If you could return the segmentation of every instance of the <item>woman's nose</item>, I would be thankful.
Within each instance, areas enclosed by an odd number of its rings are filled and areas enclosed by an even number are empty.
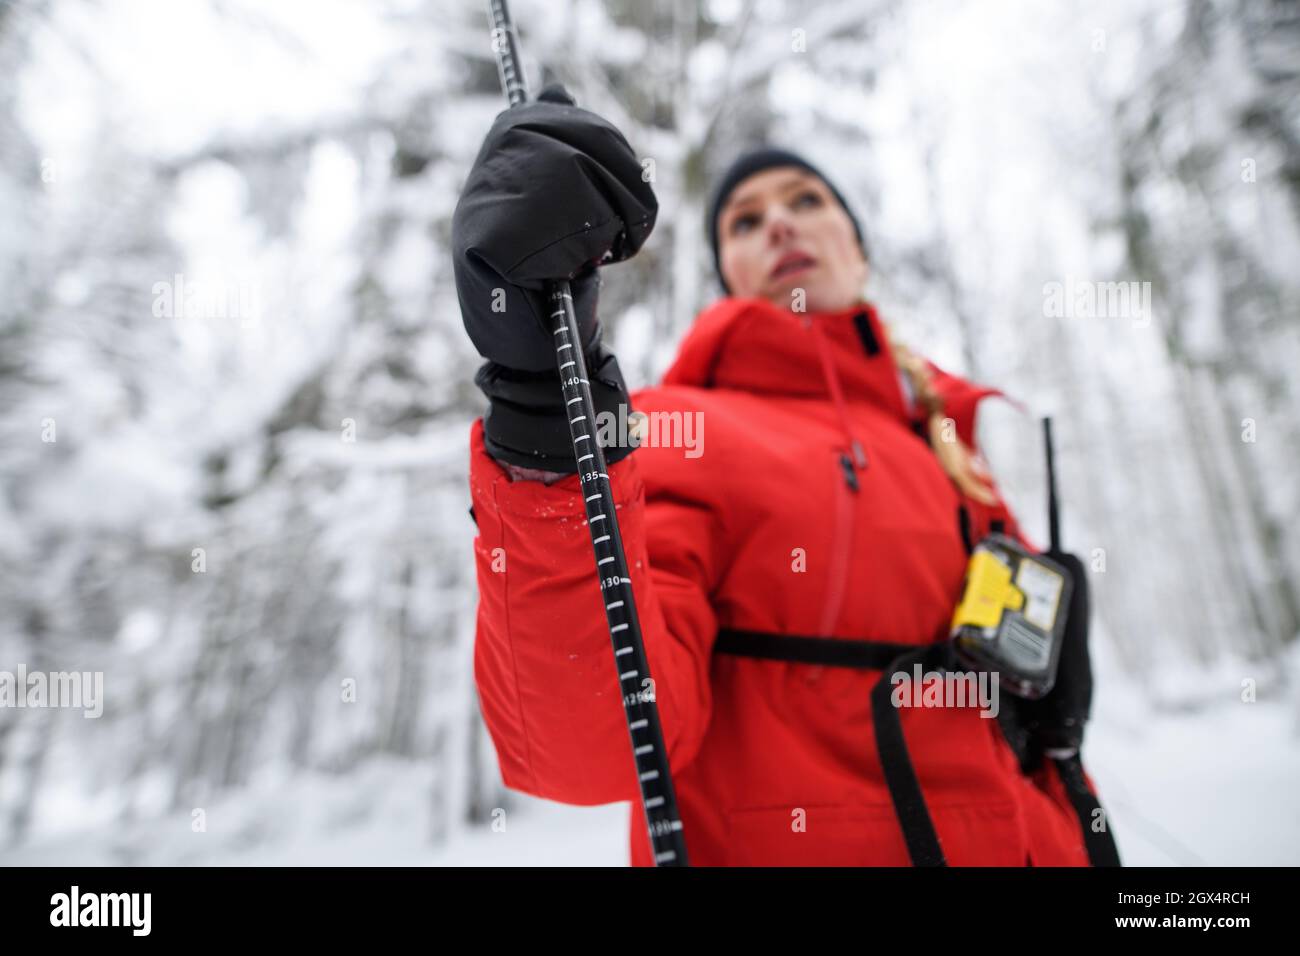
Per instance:
[[[782,209],[771,211],[768,217],[767,226],[769,244],[778,245],[794,235],[793,222],[788,212]]]

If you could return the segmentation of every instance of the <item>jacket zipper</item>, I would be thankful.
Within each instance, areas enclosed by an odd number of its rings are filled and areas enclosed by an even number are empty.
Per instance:
[[[837,491],[827,595],[817,635],[830,637],[838,620],[843,603],[850,564],[856,512],[855,497],[860,490],[858,471],[867,468],[868,460],[861,444],[852,433],[847,407],[826,342],[820,330],[805,315],[804,324],[814,339],[827,389],[845,437],[845,446],[836,454],[844,486]]]
[[[841,467],[847,477],[843,483],[837,480],[836,503],[827,595],[824,603],[822,616],[816,635],[824,637],[831,636],[839,617],[845,593],[850,562],[855,521],[855,497],[858,490],[857,478],[847,454],[840,453]]]

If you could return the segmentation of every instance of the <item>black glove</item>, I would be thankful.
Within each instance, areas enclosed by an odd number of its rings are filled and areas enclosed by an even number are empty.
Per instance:
[[[481,366],[474,381],[489,398],[489,407],[483,418],[485,446],[490,455],[503,462],[572,475],[577,469],[570,432],[569,415],[557,372],[521,372],[490,361]],[[626,386],[615,356],[603,344],[597,327],[593,351],[586,356],[589,386],[598,419],[605,414],[617,417],[620,404],[628,405],[627,414],[631,413]],[[636,448],[630,436],[602,433],[599,420],[588,430],[598,438],[610,439],[601,443],[607,464],[619,461]]]
[[[551,305],[545,291],[548,280],[569,278],[595,412],[615,414],[630,401],[616,358],[602,344],[596,310],[600,280],[597,266],[628,258],[639,249],[653,228],[658,204],[633,151],[621,133],[601,117],[576,107],[563,87],[550,86],[534,102],[501,112],[487,136],[470,172],[452,220],[453,265],[463,320],[476,349],[488,360],[474,379],[490,400],[483,427],[487,449],[498,460],[567,474],[577,471],[557,367]],[[603,444],[607,463],[626,457],[636,446]]]
[[[502,111],[490,129],[470,171],[452,220],[453,265],[462,317],[478,353],[510,369],[531,372],[553,371],[556,367],[551,308],[544,291],[547,280],[570,279],[584,352],[594,349],[598,280],[595,266],[631,257],[651,234],[658,204],[635,153],[621,133],[603,118],[575,106],[562,86],[549,86],[533,102]]]

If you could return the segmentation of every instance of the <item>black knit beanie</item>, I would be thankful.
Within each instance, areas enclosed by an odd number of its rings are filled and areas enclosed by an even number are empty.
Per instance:
[[[786,166],[799,167],[820,178],[845,211],[853,226],[855,234],[865,257],[868,253],[867,246],[860,224],[842,195],[820,170],[798,154],[776,147],[760,147],[741,154],[731,164],[714,187],[708,208],[706,225],[713,254],[715,269],[723,289],[730,293],[721,270],[719,254],[718,215],[729,196],[742,181],[754,174],[772,168]]]

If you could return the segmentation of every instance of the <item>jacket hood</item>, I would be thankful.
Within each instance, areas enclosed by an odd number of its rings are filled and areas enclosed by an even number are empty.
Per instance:
[[[888,346],[888,336],[874,305],[865,301],[844,310],[820,313],[793,313],[761,299],[723,298],[701,312],[682,342],[676,358],[663,377],[663,384],[737,390],[763,394],[826,399],[842,406],[845,402],[868,401],[893,414],[909,427],[924,419],[924,411],[908,401],[901,384],[899,369]],[[933,386],[942,403],[942,413],[954,420],[959,438],[974,449],[975,414],[979,401],[990,395],[1005,395],[998,389],[980,386],[947,372],[927,360]]]

